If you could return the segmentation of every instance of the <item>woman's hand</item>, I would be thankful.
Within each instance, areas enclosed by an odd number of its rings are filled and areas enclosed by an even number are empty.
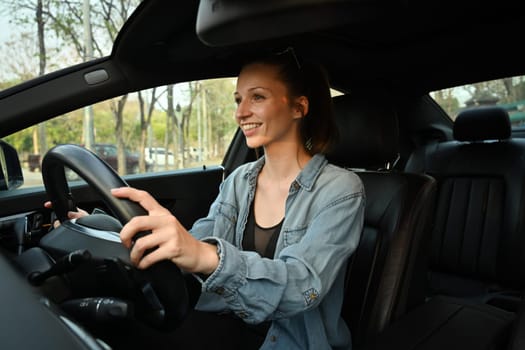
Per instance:
[[[200,241],[194,238],[167,209],[163,207],[147,192],[129,187],[123,187],[110,190],[116,198],[126,198],[138,203],[148,212],[148,216],[138,216],[131,219],[122,229],[120,235],[122,241],[125,246],[131,249],[130,256],[132,263],[139,268],[144,269],[161,260],[170,260],[184,270],[193,273],[211,274],[216,268],[219,262],[215,245]],[[137,233],[144,231],[151,231],[151,234],[139,238],[133,243],[133,238]],[[145,255],[146,250],[154,250]]]
[[[89,215],[85,210],[78,208],[77,207],[77,211],[69,211],[67,214],[69,220],[74,219]],[[52,203],[51,201],[47,201],[43,204],[45,208],[52,209]],[[53,227],[55,228],[59,226],[60,226],[60,221],[56,219],[53,223]]]

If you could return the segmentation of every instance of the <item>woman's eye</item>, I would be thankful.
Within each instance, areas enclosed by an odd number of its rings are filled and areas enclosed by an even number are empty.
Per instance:
[[[258,94],[254,94],[253,96],[253,100],[256,101],[263,100],[264,98],[264,96]]]

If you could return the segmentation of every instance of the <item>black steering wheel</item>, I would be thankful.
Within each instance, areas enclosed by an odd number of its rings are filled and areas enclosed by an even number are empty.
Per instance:
[[[67,233],[55,231],[55,240],[52,236],[46,241],[61,242],[67,241],[66,245],[81,245],[81,249],[96,250],[110,258],[118,258],[125,265],[128,272],[133,295],[137,304],[137,318],[158,329],[169,330],[176,328],[186,316],[190,308],[188,293],[183,275],[178,267],[170,261],[160,261],[144,271],[132,267],[129,261],[129,253],[122,244],[103,239],[104,235],[92,235],[92,227],[87,229],[77,223],[68,221],[67,212],[76,208],[65,174],[65,167],[69,168],[86,181],[89,186],[99,194],[104,202],[118,220],[123,225],[135,216],[148,214],[139,204],[129,200],[117,198],[111,195],[110,188],[129,186],[111,167],[94,153],[81,146],[69,144],[56,146],[48,151],[42,160],[42,175],[47,194],[52,203],[55,212]],[[134,239],[149,233],[141,232]],[[72,237],[76,237],[75,242],[71,243]],[[121,249],[125,250],[124,257]]]

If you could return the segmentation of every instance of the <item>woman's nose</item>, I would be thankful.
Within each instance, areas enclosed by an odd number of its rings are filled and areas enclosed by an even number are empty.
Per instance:
[[[250,113],[249,104],[246,102],[248,101],[242,101],[238,102],[237,107],[235,112],[235,116],[237,120],[241,119],[250,115],[251,111]]]

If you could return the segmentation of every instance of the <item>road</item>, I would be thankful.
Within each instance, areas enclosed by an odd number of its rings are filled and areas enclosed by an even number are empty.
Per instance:
[[[36,171],[32,172],[25,168],[21,169],[23,171],[24,183],[22,187],[30,187],[34,186],[43,185],[42,175],[41,175],[40,171]]]

